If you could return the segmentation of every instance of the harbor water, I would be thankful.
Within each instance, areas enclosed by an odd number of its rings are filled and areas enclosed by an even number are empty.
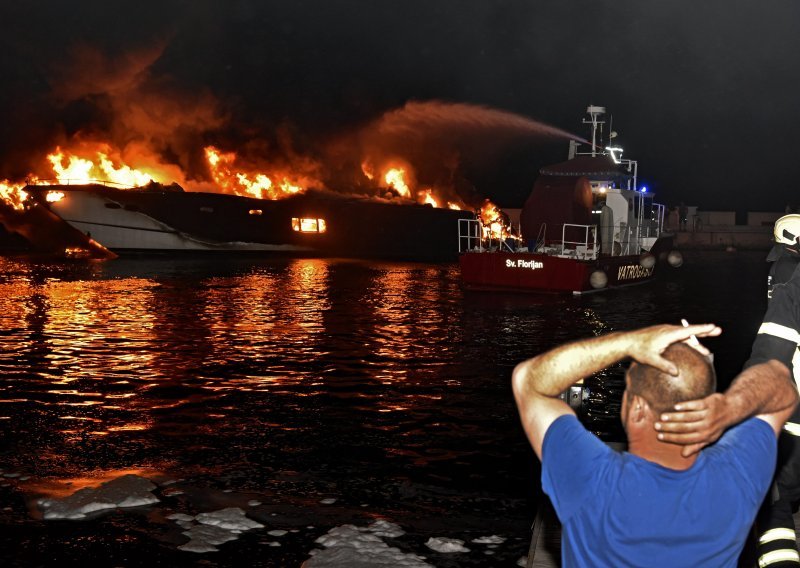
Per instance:
[[[510,370],[521,360],[569,340],[663,322],[716,322],[724,335],[710,341],[722,387],[741,369],[765,308],[766,252],[690,251],[682,267],[664,271],[654,283],[577,297],[468,293],[461,289],[457,264],[424,264],[330,259],[140,258],[94,263],[55,263],[24,257],[0,259],[0,566],[299,566],[322,546],[314,541],[338,525],[366,526],[380,518],[400,526],[405,534],[385,539],[388,545],[420,556],[431,566],[515,566],[528,550],[531,523],[541,500],[537,462],[519,426],[510,388]],[[41,498],[58,498],[129,473],[154,481],[156,504],[96,512],[78,520],[44,518]],[[180,549],[188,540],[174,515],[194,515],[235,506],[261,525],[204,554]],[[619,373],[609,372],[590,382],[589,425],[607,439],[618,438]],[[459,539],[469,551],[441,552],[426,545],[431,538]]]

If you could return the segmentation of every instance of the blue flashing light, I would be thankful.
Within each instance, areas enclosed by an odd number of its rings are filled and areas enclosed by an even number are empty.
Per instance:
[[[640,190],[642,193],[646,193],[647,192],[647,188],[646,186],[642,186]]]

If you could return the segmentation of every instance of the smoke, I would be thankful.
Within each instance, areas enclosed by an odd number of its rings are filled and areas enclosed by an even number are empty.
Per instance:
[[[151,70],[162,55],[168,44],[166,40],[151,46],[123,51],[112,57],[88,46],[81,46],[73,51],[67,64],[59,67],[53,78],[53,95],[63,108],[79,105],[88,105],[91,109],[67,136],[78,140],[93,139],[108,142],[119,150],[121,158],[133,168],[145,165],[175,163],[191,179],[203,178],[202,155],[203,142],[209,133],[224,126],[228,119],[219,101],[207,90],[190,91],[175,84],[169,76],[153,74]],[[178,183],[187,181],[179,178]]]
[[[470,179],[470,174],[478,170],[491,170],[496,167],[506,153],[524,146],[538,145],[555,140],[584,139],[565,131],[511,112],[471,104],[436,101],[410,101],[402,107],[387,111],[349,136],[343,137],[329,147],[326,163],[338,164],[339,179],[334,183],[364,186],[361,171],[364,165],[377,170],[390,164],[408,164],[413,170],[414,180],[417,184],[435,188],[437,194],[448,200],[459,201],[474,207],[483,202]],[[357,172],[357,176],[347,178],[347,172]]]
[[[207,173],[202,155],[204,142],[210,133],[225,126],[229,120],[223,106],[210,91],[203,89],[190,89],[175,83],[169,75],[152,72],[170,43],[167,35],[159,39],[149,38],[146,47],[102,48],[85,43],[74,44],[57,57],[48,60],[39,67],[46,80],[47,92],[37,98],[36,120],[26,124],[25,135],[11,142],[14,146],[1,154],[5,159],[0,165],[0,179],[19,179],[30,173],[46,178],[53,176],[45,157],[57,147],[76,149],[108,144],[117,160],[134,168],[160,168],[180,183],[206,179]]]
[[[41,66],[49,89],[40,102],[42,127],[28,129],[28,138],[14,153],[0,154],[16,159],[14,164],[0,162],[0,178],[19,179],[30,173],[46,178],[52,175],[45,156],[57,147],[88,152],[101,146],[113,161],[144,172],[155,171],[190,190],[217,191],[204,151],[210,145],[224,153],[236,152],[235,166],[245,172],[259,172],[311,187],[351,194],[396,198],[380,177],[369,179],[364,170],[365,166],[379,170],[402,163],[413,185],[435,189],[438,196],[471,205],[481,202],[467,170],[491,169],[509,149],[533,143],[582,138],[515,113],[475,105],[437,101],[412,101],[388,111],[362,126],[346,127],[333,139],[321,136],[322,128],[300,131],[287,117],[278,122],[252,119],[260,114],[250,105],[232,95],[223,100],[209,87],[194,86],[165,71],[173,34],[161,31],[134,42],[137,46],[77,43]]]

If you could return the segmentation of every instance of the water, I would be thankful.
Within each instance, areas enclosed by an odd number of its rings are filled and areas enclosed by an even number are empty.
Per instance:
[[[599,333],[688,318],[690,322],[712,321],[724,327],[722,337],[709,341],[723,385],[742,366],[765,307],[765,252],[689,252],[684,266],[647,285],[575,298],[472,294],[461,291],[457,265],[302,259],[124,259],[103,263],[48,264],[27,259],[0,258],[0,470],[21,476],[0,478],[0,564],[11,566],[85,565],[88,557],[98,566],[300,566],[319,536],[344,522],[364,526],[379,516],[401,525],[408,533],[391,544],[422,555],[436,566],[513,566],[526,552],[539,495],[538,464],[519,427],[508,380],[516,362],[565,341]],[[159,505],[114,512],[83,521],[43,521],[34,499],[47,495],[62,495],[126,472],[173,483],[158,488]],[[192,514],[238,505],[268,528],[249,531],[217,552],[198,555],[176,549],[187,540],[167,516],[176,512]],[[606,437],[618,436],[613,376],[593,383],[592,425]],[[507,539],[495,549],[468,543],[471,553],[439,554],[423,546],[431,535],[468,540],[491,534]],[[273,529],[295,531],[278,538],[266,534]]]
[[[458,131],[461,135],[483,131],[495,133],[517,133],[530,136],[548,136],[579,141],[583,143],[589,143],[584,138],[518,114],[492,108],[464,103],[453,103],[438,101],[409,101],[404,107],[387,112],[377,121],[375,126],[380,134],[394,136],[417,136],[420,132],[435,133],[451,130]]]

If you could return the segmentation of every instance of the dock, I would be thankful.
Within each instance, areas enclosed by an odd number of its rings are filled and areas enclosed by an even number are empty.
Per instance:
[[[549,499],[545,498],[540,506],[533,524],[531,544],[528,555],[528,560],[526,568],[559,568],[561,564],[561,527]]]

